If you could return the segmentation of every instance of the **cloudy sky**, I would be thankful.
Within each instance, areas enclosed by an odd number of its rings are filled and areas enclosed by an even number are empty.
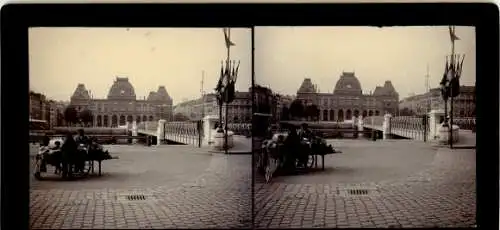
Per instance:
[[[149,91],[156,91],[159,85],[164,85],[176,104],[185,99],[194,99],[200,96],[202,71],[205,71],[205,91],[213,91],[220,74],[221,61],[226,59],[227,54],[222,29],[212,28],[95,28],[30,28],[29,35],[30,89],[42,93],[55,100],[69,100],[78,83],[83,83],[90,90],[95,98],[105,98],[116,76],[127,77],[135,88],[135,92],[138,98],[148,97]],[[237,86],[237,90],[246,92],[251,84],[251,29],[236,29],[232,28],[231,33],[231,39],[236,45],[231,48],[231,58],[241,61]]]
[[[314,84],[317,84],[321,92],[332,92],[336,82],[343,71],[350,72],[354,71],[361,84],[364,94],[374,90],[377,85],[383,86],[385,80],[391,80],[402,99],[412,93],[425,93],[425,76],[429,65],[429,83],[432,88],[437,87],[444,71],[445,57],[451,53],[451,44],[447,25],[441,27],[387,27],[383,28],[375,27],[255,27],[255,83],[270,86],[273,90],[287,94],[295,94],[304,78],[311,78]],[[475,85],[475,27],[456,27],[456,33],[461,40],[457,41],[455,48],[457,53],[466,54],[461,81],[462,85]]]

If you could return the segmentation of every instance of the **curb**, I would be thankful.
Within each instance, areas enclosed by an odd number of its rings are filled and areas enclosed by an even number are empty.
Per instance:
[[[252,151],[247,151],[244,150],[240,151],[229,151],[228,150],[227,155],[251,155],[252,153]],[[214,150],[210,150],[207,152],[211,153],[222,154],[226,155],[225,151]]]

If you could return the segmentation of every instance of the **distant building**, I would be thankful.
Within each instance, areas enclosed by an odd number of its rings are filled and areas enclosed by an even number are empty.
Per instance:
[[[43,120],[47,121],[48,119],[47,113],[46,96],[40,93],[35,93],[37,92],[30,91],[29,94],[29,100],[30,98],[29,107],[29,113],[30,119]]]
[[[210,93],[212,94],[207,94],[202,98],[187,101],[180,103],[175,106],[174,114],[182,114],[192,120],[198,120],[202,119],[203,115],[210,115],[219,116],[219,107],[217,101],[216,94]],[[243,123],[241,122],[250,123],[251,121],[252,106],[251,95],[249,92],[240,92],[236,91],[235,94],[235,98],[233,102],[227,107],[228,111],[228,121],[231,123]],[[222,116],[225,120],[225,113],[226,107],[225,104],[222,108]]]
[[[79,84],[71,97],[70,105],[76,107],[77,111],[81,111],[85,109],[92,111],[93,117],[93,126],[102,127],[115,127],[121,125],[125,125],[127,121],[131,122],[135,120],[138,122],[145,121],[155,121],[162,119],[171,120],[173,116],[172,113],[172,99],[167,92],[165,86],[160,86],[156,92],[151,91],[146,99],[137,99],[134,88],[126,77],[117,77],[110,89],[106,99],[96,99],[92,98],[84,84]]]
[[[440,109],[444,109],[444,102],[442,98],[440,88],[433,88],[428,92],[421,94],[412,96],[402,99],[399,103],[399,109],[401,113],[406,113],[403,115],[420,114],[424,114],[431,110]],[[459,96],[453,99],[454,103],[453,102],[454,108],[453,115],[456,117],[475,117],[475,86],[461,86]],[[448,100],[448,112],[451,107]]]
[[[297,99],[302,101],[304,105],[313,104],[318,106],[321,121],[340,121],[349,120],[360,115],[364,117],[369,116],[380,116],[386,113],[396,114],[398,110],[399,95],[390,81],[385,81],[384,86],[377,86],[372,94],[363,94],[361,85],[354,72],[343,72],[336,84],[333,93],[320,93],[312,82],[310,78],[305,78],[297,92]]]

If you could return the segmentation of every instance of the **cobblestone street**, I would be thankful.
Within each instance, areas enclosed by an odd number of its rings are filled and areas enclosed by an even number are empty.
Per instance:
[[[154,147],[132,146],[107,146],[113,156],[120,158],[103,162],[103,177],[96,176],[74,181],[60,181],[56,179],[37,181],[31,178],[30,201],[30,223],[32,228],[48,228],[52,229],[67,228],[222,228],[251,228],[251,157],[247,155],[234,155],[210,154],[204,150],[186,146],[164,146]],[[127,200],[126,195],[144,195],[145,200]]]
[[[325,157],[325,171],[319,171],[298,175],[278,176],[269,184],[262,183],[262,179],[257,179],[255,191],[255,206],[256,214],[255,223],[257,228],[300,228],[323,227],[329,228],[344,227],[376,227],[380,228],[395,227],[471,227],[475,225],[476,198],[475,167],[475,149],[452,150],[445,148],[438,149],[426,143],[401,140],[393,140],[373,142],[362,140],[336,140],[329,142],[344,153]],[[358,194],[354,194],[352,190],[358,190]]]

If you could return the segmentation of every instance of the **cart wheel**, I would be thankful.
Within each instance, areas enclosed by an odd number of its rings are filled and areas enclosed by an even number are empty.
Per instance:
[[[265,170],[265,177],[266,183],[269,183],[271,181],[272,177],[271,167],[270,162],[269,162],[266,167]]]
[[[307,160],[306,167],[308,168],[312,168],[314,166],[315,162],[315,156],[313,155],[309,155],[308,158],[308,162]]]

